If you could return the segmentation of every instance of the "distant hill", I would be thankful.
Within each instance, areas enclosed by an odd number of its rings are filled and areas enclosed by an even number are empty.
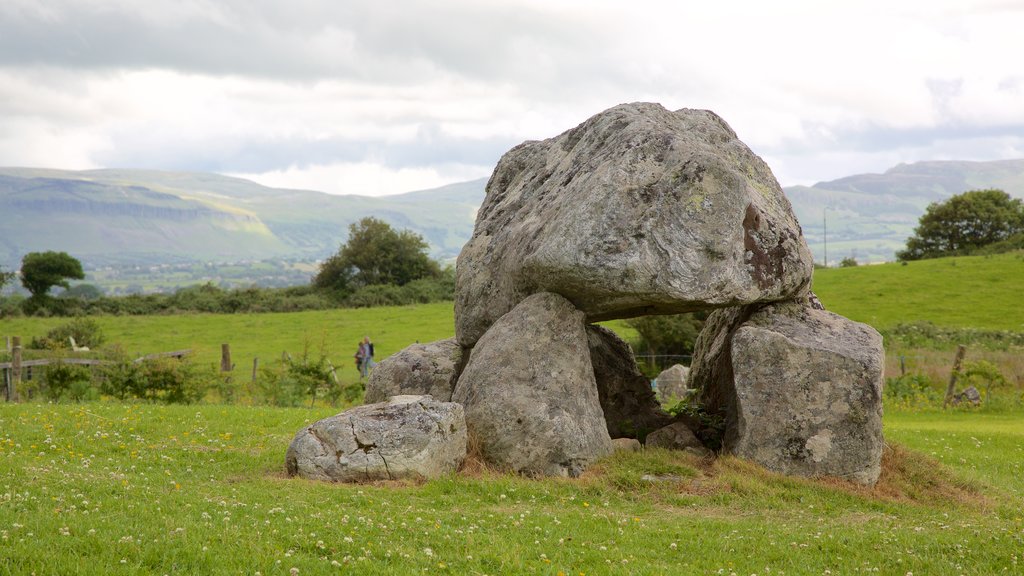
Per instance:
[[[827,245],[830,265],[851,255],[861,262],[874,262],[892,260],[896,250],[902,249],[929,203],[942,200],[965,191],[986,188],[1000,188],[1016,198],[1024,198],[1024,159],[982,162],[950,161],[933,161],[899,165],[881,174],[861,174],[827,182],[820,182],[810,187],[802,186],[785,187],[785,191],[793,206],[806,238],[818,262],[822,262],[826,239],[825,230],[827,220]]]
[[[15,269],[26,251],[59,250],[70,252],[92,268],[283,258],[309,262],[335,252],[346,238],[348,225],[365,216],[377,216],[396,227],[416,231],[430,243],[433,257],[453,260],[472,233],[475,214],[484,197],[485,179],[387,197],[341,196],[312,191],[269,188],[247,180],[213,174],[131,170],[71,171],[0,167],[0,265]],[[901,249],[928,204],[967,190],[992,187],[1002,188],[1015,197],[1024,197],[1024,159],[987,162],[942,161],[901,164],[881,174],[862,174],[810,185],[785,188],[817,261],[822,261],[826,236],[830,264],[852,255],[860,262],[892,260],[896,250]]]
[[[71,253],[91,267],[276,258],[316,259],[334,252],[347,236],[348,225],[366,216],[380,217],[397,228],[415,230],[430,243],[433,256],[442,260],[454,258],[471,234],[476,211],[483,199],[484,179],[388,197],[341,196],[312,191],[268,188],[247,180],[211,174],[131,170],[68,171],[44,169],[0,168],[0,264],[16,268],[24,252],[55,249]]]

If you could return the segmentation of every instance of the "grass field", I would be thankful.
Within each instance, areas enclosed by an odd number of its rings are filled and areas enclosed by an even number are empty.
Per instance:
[[[1024,252],[991,256],[963,257],[916,261],[903,265],[896,263],[845,268],[820,269],[815,271],[813,289],[829,310],[880,329],[888,328],[900,323],[927,321],[943,326],[1024,332],[1024,295]]]
[[[1005,401],[975,411],[886,408],[883,479],[871,490],[832,481],[783,478],[728,456],[712,461],[656,450],[609,457],[576,480],[531,480],[498,474],[472,462],[460,475],[429,482],[335,485],[285,478],[283,454],[293,435],[307,423],[338,412],[339,406],[302,409],[218,405],[166,406],[96,402],[81,404],[0,404],[0,574],[376,574],[449,573],[472,574],[1014,574],[1024,572],[1024,416],[1019,397],[1024,373],[1018,350],[970,352],[1005,366],[1012,388],[1001,390]],[[221,343],[230,343],[237,370],[248,370],[255,356],[264,364],[308,350],[332,358],[345,382],[357,379],[351,358],[358,340],[369,334],[382,358],[413,342],[436,340],[454,335],[451,303],[420,306],[280,314],[99,317],[107,342],[121,344],[131,355],[190,348],[199,362],[218,364]],[[905,321],[928,320],[940,325],[1023,330],[1018,287],[1024,284],[1024,260],[1019,254],[816,271],[815,289],[829,309],[883,329]],[[893,374],[898,354],[905,354],[910,369],[943,377],[952,358],[947,351],[890,350],[887,372]],[[0,335],[41,336],[66,318],[4,318]],[[636,337],[621,321],[611,326],[629,341]],[[644,474],[664,475],[665,481],[642,481]]]
[[[96,316],[108,345],[117,343],[134,357],[159,352],[190,349],[198,362],[219,365],[222,343],[230,343],[233,361],[243,376],[251,370],[253,358],[259,358],[261,366],[279,360],[284,352],[298,357],[306,347],[315,358],[321,351],[336,365],[343,383],[359,380],[353,357],[358,343],[365,336],[370,336],[375,345],[376,356],[379,360],[415,342],[429,342],[454,336],[454,315],[452,302],[413,306],[345,309],[288,313],[240,314],[201,314],[154,316]],[[0,327],[0,336],[20,336],[26,344],[34,337],[41,337],[54,327],[67,322],[66,318],[4,318]],[[636,332],[621,321],[605,323],[628,340],[636,339]]]
[[[654,451],[609,457],[577,480],[527,480],[472,467],[461,475],[419,484],[338,485],[285,478],[283,454],[295,431],[334,411],[247,407],[90,404],[80,405],[0,405],[0,574],[401,574],[424,573],[495,574],[1015,574],[1024,569],[1024,432],[1019,413],[891,413],[886,416],[887,450],[882,481],[871,490],[835,482],[778,477],[727,456],[711,464],[680,453]],[[643,474],[674,476],[660,483],[641,480]]]

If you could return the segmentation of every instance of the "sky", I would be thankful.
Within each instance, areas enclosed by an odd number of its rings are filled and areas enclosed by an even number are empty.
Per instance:
[[[338,194],[387,195],[488,176],[501,155],[519,142],[552,137],[623,101],[653,101],[670,108],[708,108],[724,118],[752,150],[766,160],[782,185],[809,184],[864,172],[881,172],[903,161],[1024,159],[1024,0],[864,0],[841,2],[786,0],[485,0],[1,0],[0,5],[0,165],[71,169],[130,168],[214,172],[245,177],[269,186],[318,190]]]

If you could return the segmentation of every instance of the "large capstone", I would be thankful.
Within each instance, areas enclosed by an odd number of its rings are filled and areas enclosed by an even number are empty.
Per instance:
[[[563,297],[548,293],[538,293],[527,298],[493,324],[475,346],[456,386],[452,399],[464,405],[471,443],[486,461],[504,469],[535,476],[577,476],[593,461],[611,452],[612,446],[599,400],[589,349],[583,314]]]
[[[610,436],[614,438],[635,438],[642,441],[648,433],[668,425],[673,418],[662,410],[648,378],[641,373],[629,345],[609,329],[591,324],[587,329],[589,349],[601,405]]]
[[[396,396],[389,401],[356,407],[308,426],[297,433],[286,452],[286,468],[289,475],[321,480],[345,482],[361,482],[378,480],[435,478],[456,471],[466,457],[467,438],[463,407],[457,403],[437,401],[428,396]]]
[[[879,477],[882,449],[882,384],[884,357],[881,337],[874,329],[832,313],[796,303],[770,305],[756,311],[737,311],[719,316],[714,339],[728,340],[718,349],[723,355],[701,357],[701,362],[714,357],[721,363],[728,357],[728,371],[721,364],[717,371],[704,366],[691,372],[694,382],[704,386],[704,397],[718,400],[718,405],[727,412],[726,449],[780,473],[805,476],[831,476],[871,485]],[[717,376],[701,383],[695,378],[713,374]]]
[[[791,207],[767,165],[744,145],[722,119],[710,111],[685,109],[671,112],[656,104],[638,103],[617,106],[552,139],[521,144],[503,156],[488,183],[486,197],[478,215],[473,235],[458,257],[456,292],[456,334],[460,344],[470,348],[494,322],[530,294],[545,291],[565,296],[592,321],[661,313],[674,313],[785,299],[808,285],[813,262]]]
[[[386,358],[375,367],[367,382],[365,396],[365,404],[385,401],[392,396],[401,395],[429,395],[438,400],[450,401],[459,371],[463,362],[463,351],[453,338],[425,344],[414,344]]]

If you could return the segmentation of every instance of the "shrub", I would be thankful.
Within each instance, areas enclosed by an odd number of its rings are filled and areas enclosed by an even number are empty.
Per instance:
[[[44,378],[46,382],[46,396],[53,400],[60,400],[64,399],[78,402],[96,396],[95,391],[92,386],[90,370],[84,366],[70,364],[58,361],[47,366],[44,372]]]
[[[316,359],[310,358],[308,342],[302,355],[298,360],[287,356],[279,365],[267,367],[262,370],[262,377],[258,381],[258,393],[267,403],[277,406],[298,406],[308,399],[311,407],[319,396],[333,406],[343,395],[349,402],[354,401],[362,390],[361,386],[356,390],[343,389],[338,382],[334,370],[322,350]]]
[[[983,360],[981,361],[967,362],[962,371],[962,382],[967,386],[973,386],[978,389],[984,391],[984,399],[986,403],[990,400],[991,388],[1004,386],[1007,382],[1005,377],[996,365]]]
[[[883,395],[888,398],[906,408],[920,407],[938,404],[943,399],[935,384],[924,374],[911,373],[898,377],[886,379]]]
[[[119,350],[114,353],[110,363],[102,366],[99,372],[101,382],[100,389],[102,393],[124,400],[130,398],[140,399],[148,402],[179,403],[187,404],[200,401],[217,375],[212,368],[204,368],[187,358],[156,358],[143,360],[138,362],[128,359],[127,355]]]
[[[77,317],[72,320],[56,327],[51,330],[43,338],[33,338],[28,347],[34,349],[44,349],[53,350],[70,348],[70,338],[74,338],[76,344],[81,347],[98,348],[104,341],[104,336],[98,323],[93,318]]]

